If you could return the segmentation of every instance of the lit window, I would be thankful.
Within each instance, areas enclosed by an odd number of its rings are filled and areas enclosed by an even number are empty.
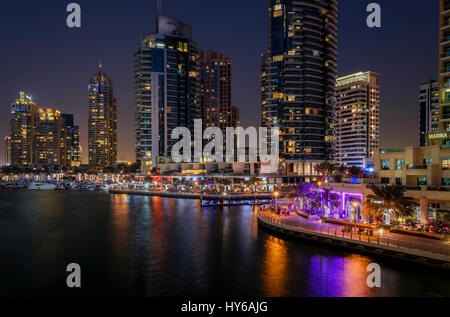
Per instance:
[[[283,93],[273,93],[273,99],[281,99],[285,96],[284,95]]]
[[[273,56],[273,61],[275,62],[279,62],[283,61],[283,55],[279,55],[277,56]]]

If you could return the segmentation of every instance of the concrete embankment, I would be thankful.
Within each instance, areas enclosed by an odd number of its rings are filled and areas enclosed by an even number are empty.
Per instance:
[[[259,225],[274,231],[290,236],[314,241],[340,247],[345,249],[363,253],[369,253],[433,266],[448,269],[450,269],[450,255],[447,249],[434,252],[430,248],[427,253],[425,250],[419,250],[416,248],[398,247],[400,246],[390,244],[389,240],[380,240],[380,237],[364,237],[357,235],[352,238],[346,237],[344,232],[336,230],[327,231],[321,227],[315,227],[311,225],[310,228],[286,224],[275,217],[268,216],[264,213],[258,212],[257,218]]]

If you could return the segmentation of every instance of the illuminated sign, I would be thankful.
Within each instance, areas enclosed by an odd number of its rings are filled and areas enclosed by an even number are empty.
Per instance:
[[[438,140],[450,138],[450,136],[448,132],[435,132],[433,133],[429,133],[428,135],[428,139],[431,140]]]

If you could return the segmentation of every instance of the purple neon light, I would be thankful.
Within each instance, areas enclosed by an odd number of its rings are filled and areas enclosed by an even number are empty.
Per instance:
[[[336,194],[341,197],[341,202],[342,206],[341,213],[345,213],[346,197],[355,198],[359,198],[363,203],[363,194],[359,193],[346,192],[330,191],[330,194]],[[323,195],[324,190],[321,189],[320,191]],[[342,218],[342,215],[341,216]]]

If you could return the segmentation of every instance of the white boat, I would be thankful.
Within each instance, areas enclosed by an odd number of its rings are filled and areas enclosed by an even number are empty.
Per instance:
[[[32,183],[28,188],[28,190],[35,190],[40,191],[55,190],[57,187],[58,186],[54,184],[40,183]]]

